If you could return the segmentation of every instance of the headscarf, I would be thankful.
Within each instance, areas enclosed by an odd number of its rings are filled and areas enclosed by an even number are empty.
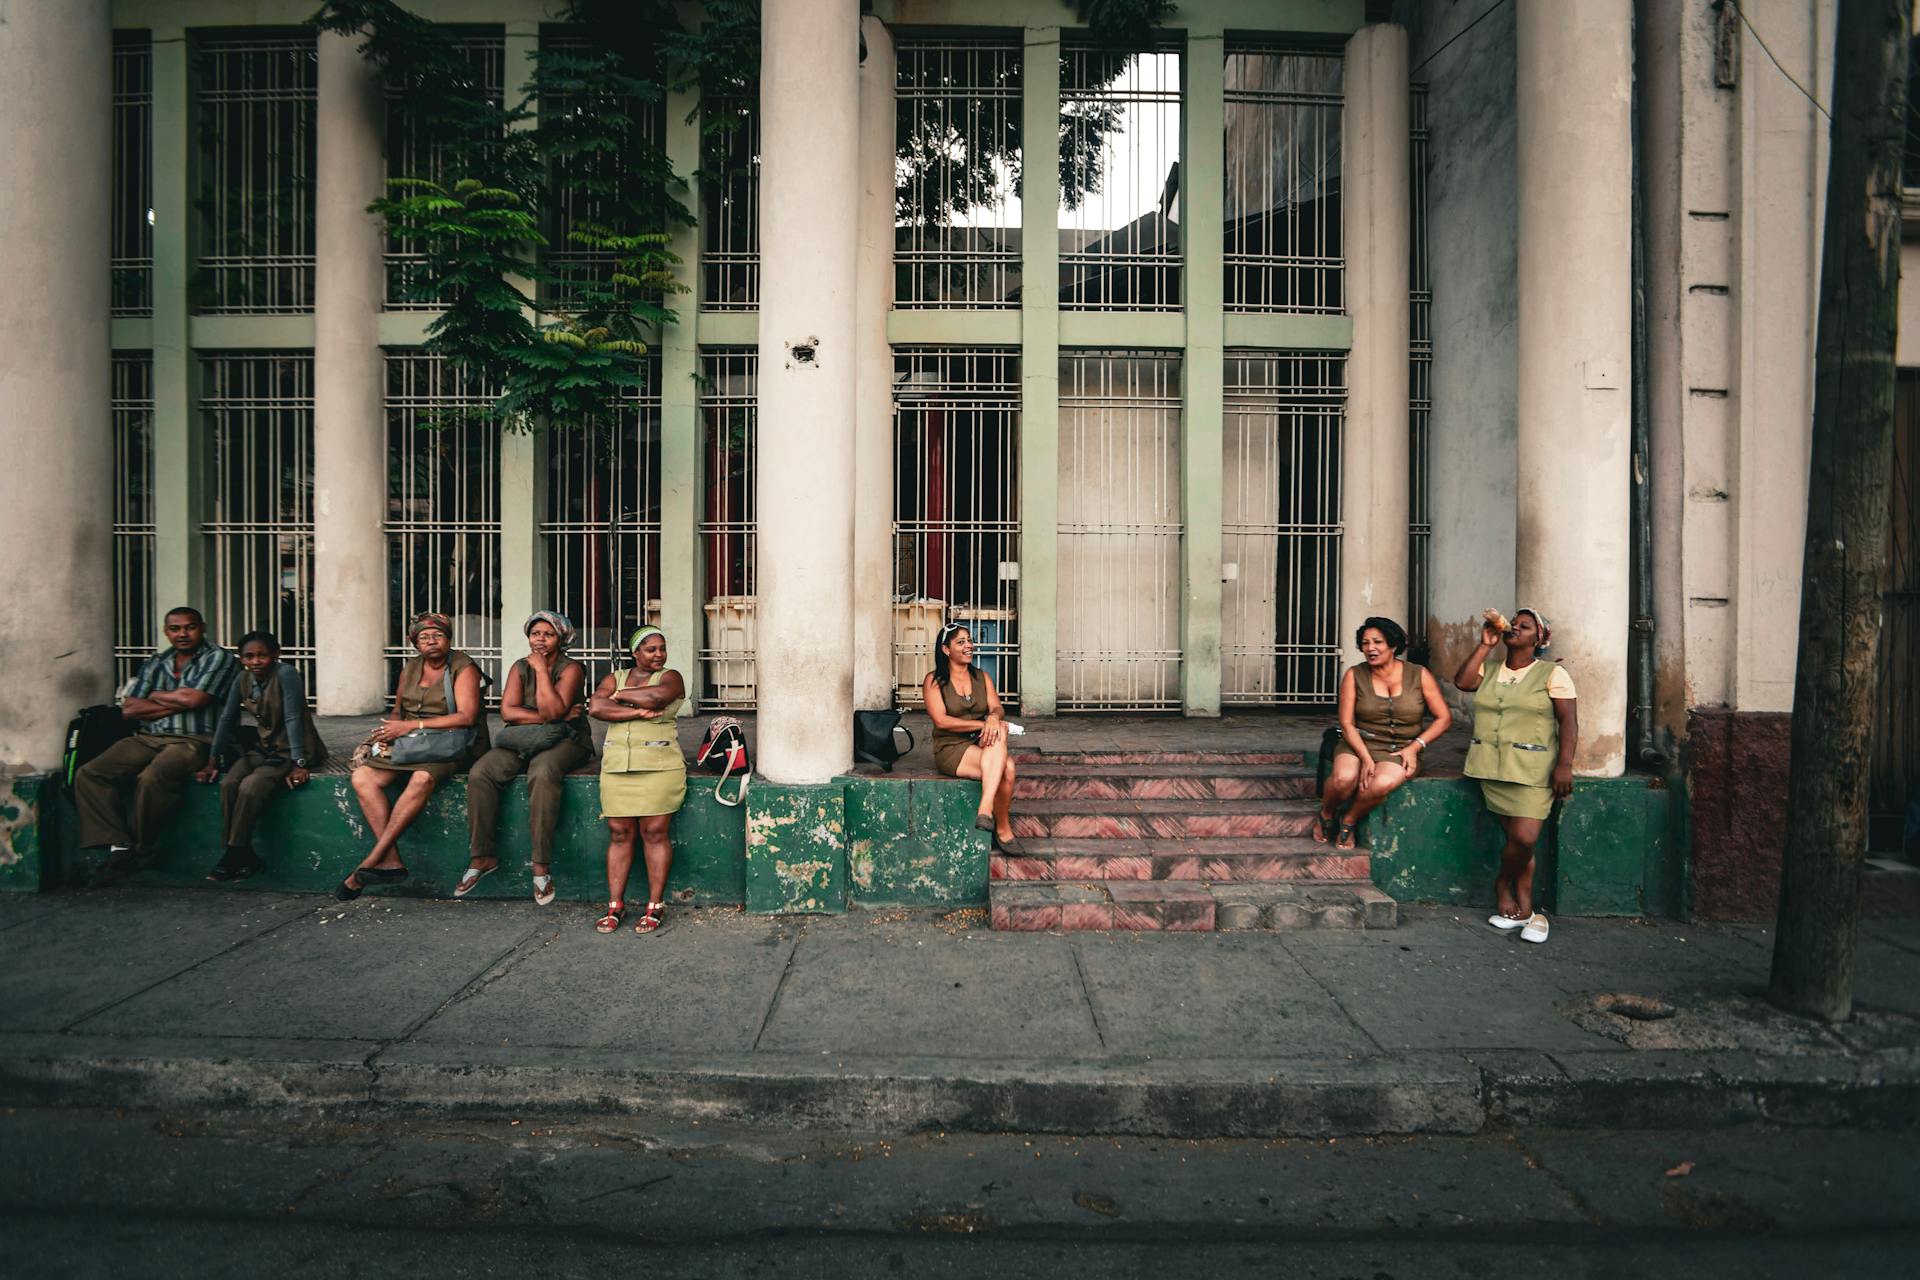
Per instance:
[[[1535,647],[1536,654],[1544,653],[1549,649],[1552,630],[1551,624],[1548,619],[1536,609],[1529,607],[1522,607],[1516,610],[1516,616],[1523,613],[1534,617],[1540,634],[1540,638]]]
[[[653,635],[664,635],[664,631],[660,627],[649,625],[643,625],[633,632],[627,644],[627,649],[629,653],[633,652],[648,638]]]
[[[407,637],[410,643],[416,642],[419,632],[429,628],[438,629],[452,642],[452,621],[446,614],[431,612],[422,612],[414,617],[407,626]]]
[[[553,610],[538,610],[528,617],[523,627],[523,635],[529,635],[534,624],[544,620],[554,629],[558,636],[558,648],[562,651],[568,650],[575,635],[575,630],[569,619],[565,615]]]

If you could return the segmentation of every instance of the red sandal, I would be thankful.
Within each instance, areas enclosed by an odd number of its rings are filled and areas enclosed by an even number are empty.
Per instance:
[[[608,904],[608,912],[595,923],[596,932],[603,934],[610,934],[618,930],[622,923],[624,916],[624,903],[620,901],[613,901]]]
[[[665,902],[650,902],[636,924],[634,932],[644,935],[655,933],[664,928],[664,912],[667,905]]]

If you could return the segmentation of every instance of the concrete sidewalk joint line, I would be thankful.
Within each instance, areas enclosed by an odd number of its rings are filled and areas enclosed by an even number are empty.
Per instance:
[[[163,975],[141,988],[100,1004],[68,1022],[61,1030],[76,1031],[83,1023],[150,992],[167,983],[173,981],[236,952],[304,917],[310,917],[323,909],[316,906],[298,911],[289,911],[286,917],[275,922],[210,954]]]
[[[1085,975],[1079,948],[1077,944],[1070,944],[1068,948],[1079,983],[1081,994],[1088,1010],[1094,1032],[1102,1050],[1106,1050],[1107,1044],[1097,1006]]]
[[[798,947],[806,935],[806,925],[803,920],[794,938],[788,942],[787,952],[772,993],[760,1019],[751,1046],[751,1051],[758,1051],[767,1029],[779,1007],[783,994],[796,963]]]

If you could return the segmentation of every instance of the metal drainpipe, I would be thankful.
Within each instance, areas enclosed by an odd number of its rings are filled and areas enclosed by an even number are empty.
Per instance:
[[[1633,600],[1632,637],[1634,696],[1632,712],[1633,758],[1642,765],[1659,769],[1667,759],[1656,745],[1654,711],[1655,628],[1650,479],[1650,397],[1646,301],[1645,224],[1642,176],[1642,142],[1639,131],[1641,87],[1636,68],[1630,103],[1631,155],[1631,452],[1630,505]]]

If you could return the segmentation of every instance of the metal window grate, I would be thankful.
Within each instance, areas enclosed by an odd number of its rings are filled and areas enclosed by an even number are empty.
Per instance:
[[[120,352],[113,355],[111,403],[115,454],[115,490],[113,516],[116,681],[122,682],[136,674],[141,661],[157,647],[154,608],[154,565],[155,537],[152,361],[149,352]]]
[[[607,673],[631,629],[641,620],[658,623],[660,573],[661,411],[659,359],[650,357],[643,367],[645,380],[619,418],[610,425],[592,422],[548,432],[546,520],[540,526],[546,549],[550,597],[576,626],[575,654],[587,663],[595,680]]]
[[[113,49],[113,214],[111,232],[112,316],[150,316],[152,303],[152,49],[149,31],[116,31]]]
[[[1410,317],[1409,438],[1410,492],[1408,637],[1411,650],[1422,663],[1430,656],[1429,620],[1431,611],[1431,538],[1430,475],[1433,344],[1431,280],[1428,235],[1428,198],[1427,169],[1429,142],[1426,85],[1415,84],[1410,91]]]
[[[716,96],[701,108],[709,129],[702,141],[701,227],[703,237],[701,259],[701,306],[709,310],[744,311],[757,309],[759,274],[759,195],[760,131],[757,100]],[[730,121],[732,126],[723,130],[710,129],[716,120]]]
[[[552,176],[552,195],[544,211],[544,234],[548,243],[542,257],[549,276],[540,283],[540,301],[543,308],[563,310],[576,304],[581,286],[606,277],[615,258],[608,252],[584,248],[572,240],[573,230],[584,222],[609,222],[595,199],[570,182],[563,165]],[[641,103],[629,100],[627,105],[639,115],[645,140],[656,148],[665,145],[666,111],[664,102]],[[546,50],[586,53],[592,50],[591,41],[573,28],[543,29],[541,46]],[[576,109],[576,99],[569,95],[551,93],[542,98],[538,107],[543,117],[554,118]],[[670,228],[672,220],[662,217],[659,229]]]
[[[1128,54],[1089,44],[1067,43],[1061,53],[1060,214],[1060,305],[1069,310],[1179,310],[1182,296],[1182,247],[1180,229],[1181,52],[1176,44]]]
[[[1180,597],[1183,526],[1181,487],[1181,356],[1170,352],[1079,350],[1062,353],[1060,362],[1057,706],[1063,710],[1131,710],[1178,709],[1181,691]]]
[[[1004,702],[1018,704],[1018,572],[1020,533],[1018,462],[1021,386],[1018,351],[904,348],[897,350],[894,365],[895,475],[893,650],[896,700],[903,705],[921,704],[921,682],[932,666],[933,643],[942,622],[967,624],[977,644],[976,664],[989,673]]]
[[[1225,306],[1229,311],[1339,313],[1345,309],[1341,197],[1343,62],[1339,50],[1229,44],[1225,72]]]
[[[444,183],[450,174],[446,157],[423,137],[416,122],[401,112],[388,110],[386,149],[388,178],[424,178]],[[413,296],[416,277],[425,256],[407,237],[389,234],[384,260],[386,277],[385,308],[394,311],[429,311],[441,309],[439,299]],[[498,29],[472,31],[462,36],[461,49],[465,59],[492,102],[502,103],[505,90],[505,42]],[[386,94],[390,104],[400,96],[391,86]]]
[[[315,659],[313,619],[313,363],[310,353],[212,353],[202,357],[200,407],[206,423],[210,462],[211,518],[201,527],[211,543],[215,597],[207,614],[217,642],[231,646],[249,629],[274,631],[286,656],[313,686]]]
[[[705,636],[698,655],[706,671],[704,706],[747,710],[756,704],[755,578],[757,421],[757,352],[750,348],[717,348],[703,351],[700,402],[705,495],[699,531],[706,575]]]
[[[196,136],[202,152],[199,205],[204,233],[196,292],[200,312],[274,314],[312,311],[314,274],[314,190],[317,63],[313,36],[248,36],[202,36],[197,43],[198,103]]]
[[[1235,565],[1234,576],[1223,583],[1223,702],[1246,704],[1327,704],[1336,694],[1341,652],[1338,612],[1341,536],[1341,458],[1345,397],[1345,357],[1335,352],[1234,352],[1227,355],[1224,388],[1223,563]]]
[[[468,654],[497,682],[489,691],[490,700],[498,697],[500,638],[499,426],[480,412],[493,402],[491,390],[457,374],[443,358],[419,353],[391,353],[386,357],[389,466],[387,534],[389,554],[389,635],[387,649],[391,678],[397,680],[401,665],[416,652],[406,639],[406,624],[418,613],[429,611],[447,614],[454,623],[453,647]]]
[[[934,38],[902,41],[898,44],[895,298],[901,308],[954,307],[989,308],[1018,306],[1021,262],[1021,207],[1016,191],[1021,159],[1022,51],[1017,41]]]

